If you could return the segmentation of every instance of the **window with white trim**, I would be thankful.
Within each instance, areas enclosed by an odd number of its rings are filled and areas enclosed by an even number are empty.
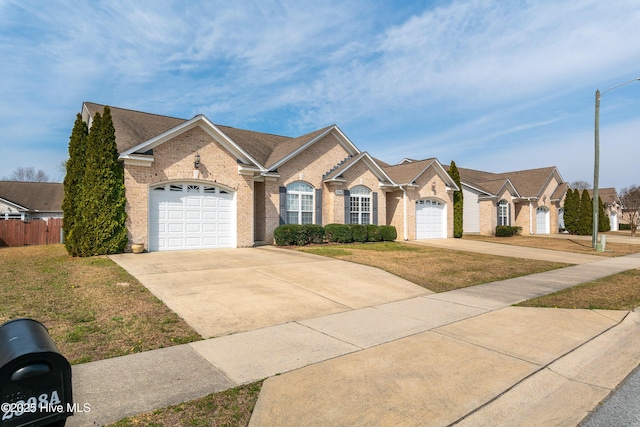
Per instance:
[[[509,204],[506,200],[502,199],[498,204],[498,225],[501,226],[510,226],[509,208]]]
[[[371,190],[364,186],[360,185],[352,188],[350,191],[350,224],[361,224],[365,225],[371,223]]]
[[[313,210],[314,191],[312,186],[306,183],[300,181],[289,184],[286,188],[286,220],[287,224],[313,224]]]

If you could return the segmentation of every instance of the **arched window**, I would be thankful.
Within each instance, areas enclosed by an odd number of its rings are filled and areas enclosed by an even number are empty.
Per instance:
[[[286,187],[286,220],[287,224],[313,224],[313,201],[314,191],[312,186],[304,182],[297,181],[290,184]]]
[[[350,200],[349,223],[354,224],[362,224],[366,225],[371,223],[371,191],[365,186],[360,185],[352,188],[350,191]]]
[[[510,226],[510,209],[509,203],[503,199],[498,202],[498,226]]]

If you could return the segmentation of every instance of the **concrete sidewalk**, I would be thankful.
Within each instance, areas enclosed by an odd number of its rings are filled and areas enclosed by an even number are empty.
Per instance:
[[[69,419],[68,427],[110,423],[126,416],[163,407],[267,377],[251,422],[252,426],[292,425],[444,425],[452,423],[506,425],[525,419],[533,425],[542,425],[552,420],[557,425],[575,425],[633,370],[640,360],[640,314],[616,311],[541,309],[509,307],[514,303],[640,266],[640,253],[626,257],[607,258],[569,268],[437,294],[431,294],[287,323],[155,351],[73,366],[74,401],[91,404],[91,412],[79,413]]]

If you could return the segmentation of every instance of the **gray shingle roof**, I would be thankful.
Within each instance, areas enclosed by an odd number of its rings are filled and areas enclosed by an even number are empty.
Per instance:
[[[411,184],[427,166],[437,160],[434,158],[433,158],[423,160],[406,162],[398,165],[383,167],[383,169],[396,184]]]
[[[500,173],[494,173],[470,169],[458,168],[460,175],[461,181],[467,184],[486,191],[491,194],[496,194],[504,184],[509,179],[521,197],[539,197],[554,173],[557,169],[554,166],[542,168]],[[554,190],[554,196],[562,197],[561,193],[567,188],[561,184]]]
[[[614,203],[621,204],[615,188],[598,188],[598,195],[602,202],[606,204],[606,205],[610,205]],[[588,193],[592,199],[593,197],[593,189],[588,189]]]
[[[120,153],[125,151],[185,122],[187,120],[172,117],[164,116],[119,108],[115,107],[110,107],[113,122],[115,130],[117,148]],[[84,104],[89,111],[92,118],[98,111],[101,115],[105,105],[86,102]]]
[[[62,212],[62,204],[64,197],[64,189],[62,183],[23,182],[18,181],[0,181],[0,198],[21,206],[33,212],[37,211],[44,212],[52,211],[53,212]]]
[[[247,153],[262,165],[269,167],[275,164],[300,148],[333,126],[329,126],[295,138],[240,129],[216,124],[215,126]],[[119,152],[121,153],[149,140],[187,121],[183,119],[153,114],[110,106],[111,113],[116,133],[116,142]],[[102,113],[105,105],[86,102],[84,104],[92,117],[98,112]]]

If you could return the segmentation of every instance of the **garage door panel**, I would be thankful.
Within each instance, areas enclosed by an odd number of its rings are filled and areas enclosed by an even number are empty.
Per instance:
[[[197,210],[190,210],[186,211],[186,219],[189,220],[200,220],[202,215],[201,211]]]
[[[222,191],[217,187],[183,183],[174,183],[163,186],[161,190],[152,189],[150,193],[149,222],[149,250],[170,250],[227,247],[232,247],[235,243],[235,201],[233,193]]]
[[[171,209],[166,211],[166,218],[169,220],[182,220],[184,217],[184,210],[179,210]]]
[[[446,238],[446,204],[436,200],[425,199],[416,202],[416,239],[442,238]]]
[[[166,224],[166,232],[169,233],[182,233],[184,230],[184,225],[181,223],[168,223],[170,224]]]
[[[191,224],[186,224],[186,230],[184,230],[188,233],[197,233],[203,231],[202,229],[202,225],[200,224],[193,224],[189,223]]]

